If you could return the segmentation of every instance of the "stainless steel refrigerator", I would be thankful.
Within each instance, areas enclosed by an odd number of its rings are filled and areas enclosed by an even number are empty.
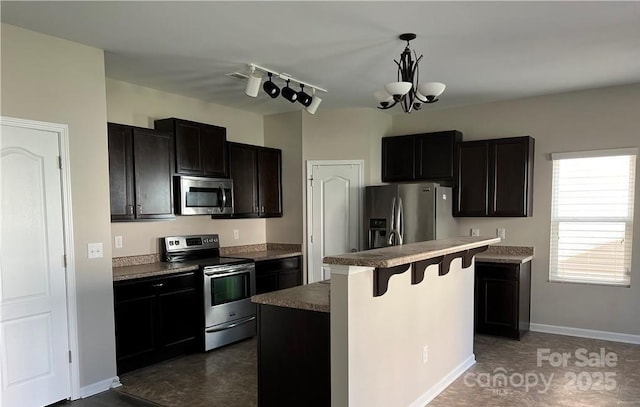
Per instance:
[[[433,183],[400,183],[365,187],[365,243],[367,249],[425,241],[458,236],[456,223],[452,215],[452,189]]]

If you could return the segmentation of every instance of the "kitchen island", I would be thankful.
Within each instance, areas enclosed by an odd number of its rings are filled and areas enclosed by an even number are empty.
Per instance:
[[[326,297],[329,301],[330,373],[330,402],[331,406],[424,406],[475,362],[473,351],[474,274],[472,269],[474,255],[499,242],[500,238],[462,237],[417,243],[328,257],[323,261],[331,266],[331,278]],[[294,310],[294,314],[306,313],[321,314],[325,312],[305,310],[303,298],[313,290],[317,292],[324,283],[314,284],[253,297],[260,307],[281,313],[280,323],[258,334],[277,337],[279,330],[294,338],[298,335],[305,337],[278,352],[276,358],[285,358],[287,353],[310,345],[310,337],[295,317],[287,318],[286,314]],[[308,380],[310,363],[293,374]],[[311,348],[298,354],[315,354]],[[259,368],[259,382],[264,379]],[[316,366],[324,366],[316,360]]]

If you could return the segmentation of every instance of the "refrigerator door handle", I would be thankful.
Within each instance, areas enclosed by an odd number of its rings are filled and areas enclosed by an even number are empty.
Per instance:
[[[398,209],[398,221],[397,219],[398,224],[396,230],[397,230],[399,246],[403,244],[404,230],[404,220],[403,205],[402,198],[399,198]]]

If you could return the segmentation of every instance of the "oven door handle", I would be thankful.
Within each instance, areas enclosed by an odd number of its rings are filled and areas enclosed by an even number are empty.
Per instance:
[[[229,329],[254,321],[256,318],[255,314],[254,316],[247,317],[237,321],[232,322],[221,327],[219,327],[208,329],[205,330],[206,333],[211,333],[223,331]]]
[[[251,269],[247,267],[245,267],[238,269],[234,269],[226,271],[205,271],[204,273],[206,276],[214,278],[223,277],[239,274],[246,273],[251,271]]]

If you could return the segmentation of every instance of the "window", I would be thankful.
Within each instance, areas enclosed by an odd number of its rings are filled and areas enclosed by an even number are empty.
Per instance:
[[[552,154],[553,170],[550,258],[549,281],[588,283],[629,286],[631,265],[633,224],[635,169],[637,149],[619,149],[611,150]]]

